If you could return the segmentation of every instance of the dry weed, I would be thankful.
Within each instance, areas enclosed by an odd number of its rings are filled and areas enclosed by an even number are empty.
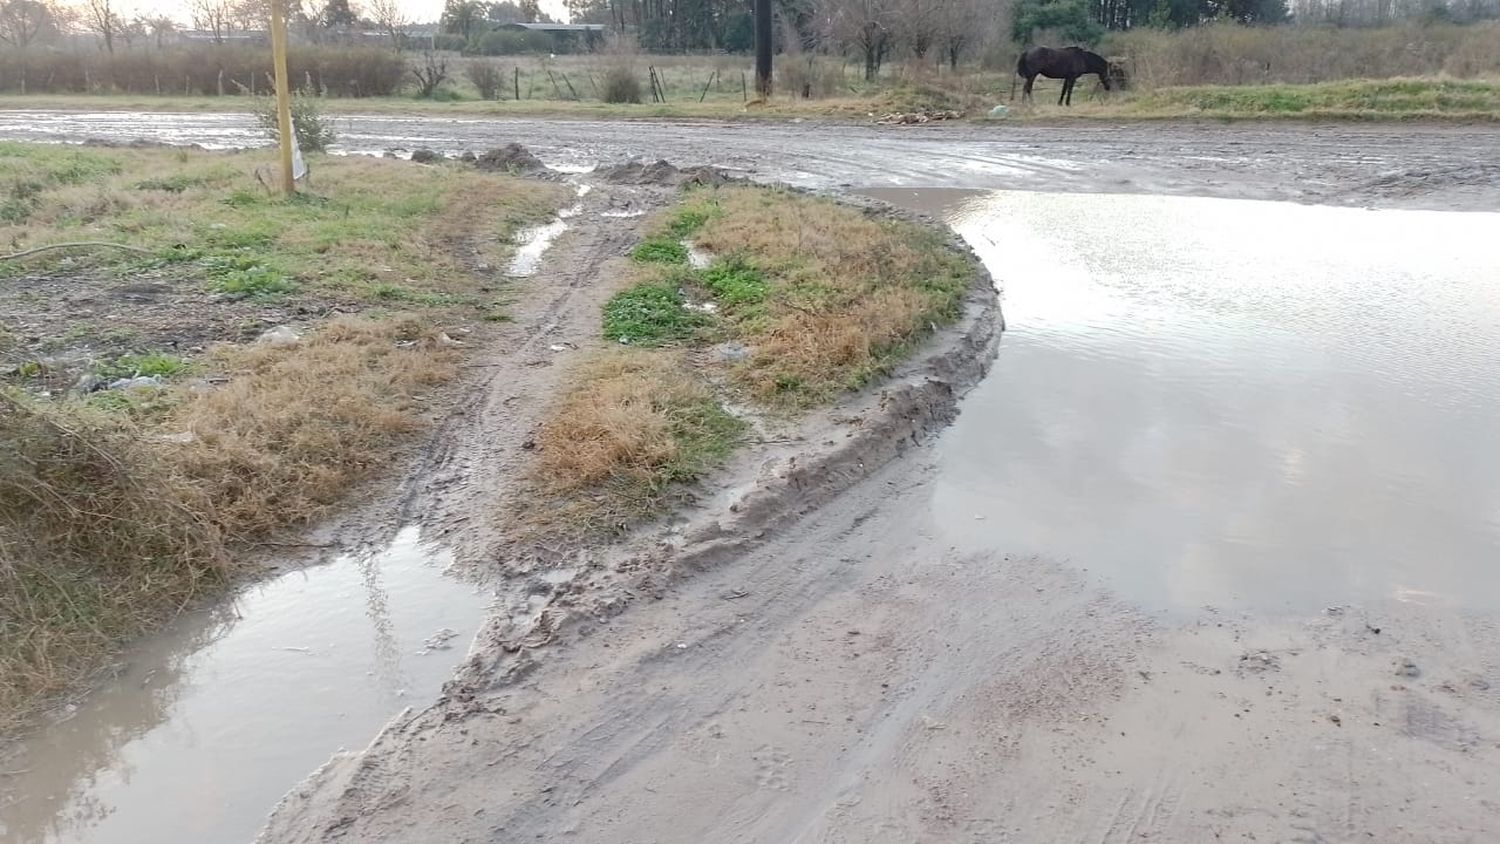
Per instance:
[[[958,304],[973,275],[973,267],[934,233],[904,222],[879,218],[831,201],[763,188],[735,187],[696,197],[691,204],[713,203],[694,239],[714,255],[741,258],[762,270],[770,281],[765,308],[736,312],[732,330],[754,350],[751,359],[737,373],[759,399],[805,407],[864,384],[896,362],[922,334],[956,316]]]
[[[421,394],[453,376],[458,355],[424,322],[410,315],[389,320],[338,317],[295,345],[225,348],[210,361],[231,380],[215,390],[177,394],[174,408],[156,426],[146,426],[72,402],[52,405],[10,394],[0,399],[0,729],[43,696],[75,683],[123,640],[150,628],[200,594],[206,583],[223,583],[227,544],[306,522],[323,513],[355,483],[385,467],[401,438],[422,426]]]
[[[215,363],[232,376],[228,384],[187,401],[167,424],[192,435],[192,440],[167,455],[175,475],[214,503],[216,517],[231,536],[242,537],[315,519],[357,482],[389,462],[389,451],[400,438],[421,426],[418,393],[450,379],[459,353],[440,344],[431,328],[413,316],[380,321],[349,317],[337,318],[292,348],[258,347],[221,350]]]
[[[536,437],[538,458],[531,473],[532,486],[552,505],[549,513],[533,513],[533,520],[580,533],[620,526],[653,510],[664,498],[672,484],[693,480],[730,453],[743,432],[744,423],[723,410],[710,390],[685,371],[680,355],[667,351],[616,350],[596,356],[567,377],[568,386]]]
[[[207,582],[222,582],[226,556],[210,503],[194,491],[172,483],[148,440],[131,423],[82,408],[58,409],[19,394],[0,395],[0,729],[11,725],[38,696],[55,692],[80,679],[123,637],[143,631],[196,596]]]

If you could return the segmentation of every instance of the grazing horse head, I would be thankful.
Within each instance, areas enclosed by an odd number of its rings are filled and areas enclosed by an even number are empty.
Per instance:
[[[1108,91],[1112,89],[1111,69],[1108,60],[1098,54],[1072,46],[1069,50],[1073,51],[1080,57],[1083,70],[1079,75],[1097,74],[1105,90]]]

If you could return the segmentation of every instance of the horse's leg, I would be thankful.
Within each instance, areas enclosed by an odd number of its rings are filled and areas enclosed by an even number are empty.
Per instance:
[[[1035,73],[1027,76],[1023,87],[1022,98],[1023,103],[1032,101]]]
[[[1060,106],[1064,105],[1065,99],[1069,93],[1075,77],[1071,76],[1064,77],[1062,89],[1060,92],[1058,104]]]

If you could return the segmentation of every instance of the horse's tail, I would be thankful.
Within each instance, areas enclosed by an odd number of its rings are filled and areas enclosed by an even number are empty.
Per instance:
[[[1018,58],[1015,75],[1013,75],[1010,96],[1010,100],[1014,101],[1015,96],[1016,82],[1017,78],[1026,74],[1026,69],[1025,52],[1023,51]]]

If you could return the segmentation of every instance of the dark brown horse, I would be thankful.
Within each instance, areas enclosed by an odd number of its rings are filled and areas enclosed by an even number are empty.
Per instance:
[[[1071,105],[1071,97],[1077,77],[1097,73],[1106,91],[1111,89],[1111,76],[1109,62],[1100,55],[1076,47],[1056,48],[1037,46],[1023,52],[1018,61],[1016,71],[1017,75],[1025,79],[1022,98],[1024,102],[1032,99],[1033,84],[1037,75],[1064,80],[1063,88],[1059,98],[1059,105]]]

